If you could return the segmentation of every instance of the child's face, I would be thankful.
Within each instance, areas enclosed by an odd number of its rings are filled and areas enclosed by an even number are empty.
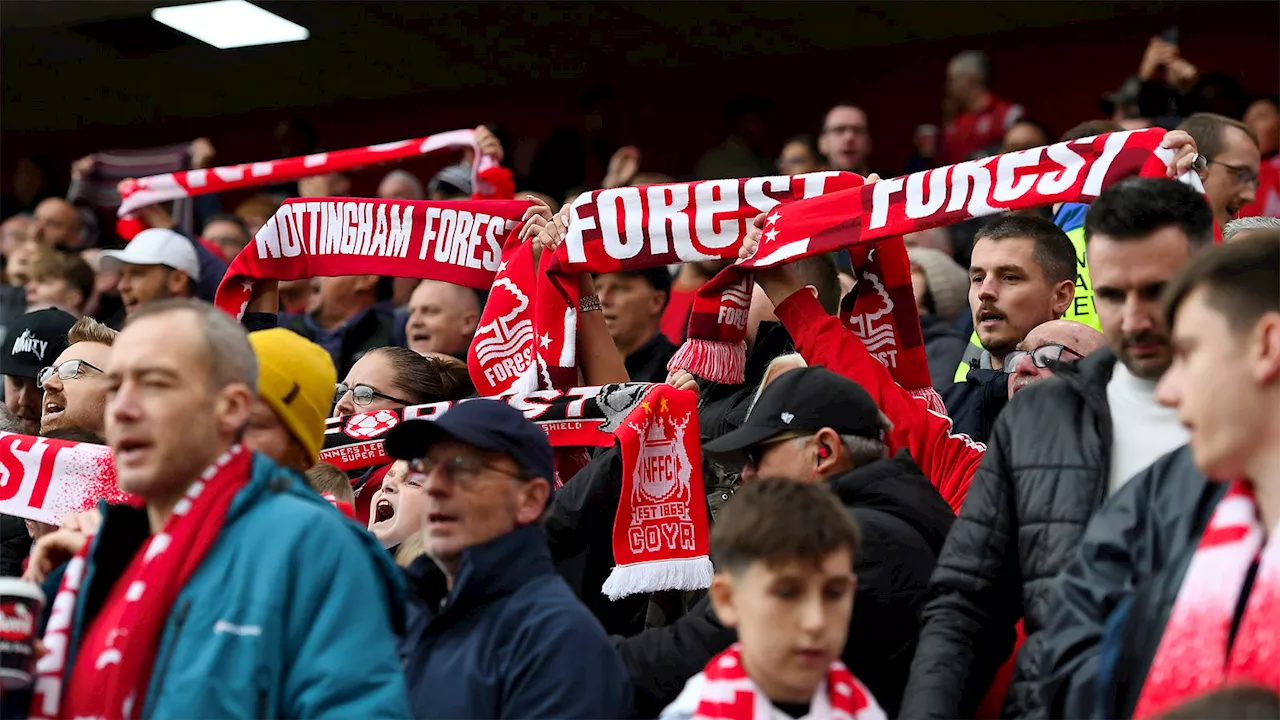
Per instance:
[[[761,561],[751,563],[745,571],[735,574],[724,572],[716,574],[711,591],[713,607],[724,625],[737,629],[746,671],[763,692],[775,702],[808,702],[833,661],[839,658],[846,641],[856,586],[851,553],[848,549],[839,549],[824,557],[817,566],[796,560],[787,560],[771,564]]]

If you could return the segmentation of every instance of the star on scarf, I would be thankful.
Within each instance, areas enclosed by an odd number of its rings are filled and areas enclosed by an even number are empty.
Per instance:
[[[252,280],[246,279],[241,283],[242,289],[246,292],[251,292],[254,284]]]
[[[667,398],[663,396],[660,400],[660,407],[659,405],[660,412],[668,412],[669,408]]]
[[[542,334],[539,338],[540,347],[545,348],[548,348],[552,341],[550,337],[546,334]]]
[[[777,235],[781,234],[775,229],[764,233],[765,238],[770,242],[773,242]]]
[[[767,217],[766,225],[772,225],[776,223],[781,217],[780,213],[776,212]]]

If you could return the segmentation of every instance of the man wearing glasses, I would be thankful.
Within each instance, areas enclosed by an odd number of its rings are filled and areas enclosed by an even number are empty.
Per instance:
[[[820,152],[825,156],[828,166],[833,170],[854,172],[864,176],[870,174],[867,159],[870,155],[872,146],[867,115],[862,109],[850,103],[842,102],[833,107],[826,115],[818,143]]]
[[[1065,320],[1054,320],[1040,325],[1033,329],[1019,345],[1018,349],[1006,356],[1002,365],[1008,375],[1008,394],[1010,398],[1025,387],[1053,376],[1056,365],[1081,359],[1105,345],[1105,337],[1098,331],[1082,323]]]
[[[44,394],[41,409],[40,431],[42,435],[70,429],[76,429],[100,438],[104,436],[104,414],[108,385],[103,369],[107,366],[113,344],[119,333],[86,316],[77,321],[67,334],[68,347],[39,372],[37,380]]]
[[[1220,229],[1236,216],[1242,207],[1254,202],[1258,188],[1261,159],[1258,140],[1252,129],[1243,123],[1223,116],[1209,113],[1199,113],[1191,116],[1178,127],[1193,137],[1200,154],[1207,162],[1202,170],[1197,168],[1213,211],[1215,221]]]
[[[21,315],[11,324],[0,350],[0,374],[4,375],[3,409],[0,413],[0,428],[7,431],[33,435],[39,431],[41,414],[41,392],[37,380],[40,370],[67,347],[67,333],[75,323],[75,317],[58,309],[46,309]]]
[[[422,536],[425,553],[407,569],[411,596],[401,653],[413,717],[424,718],[508,717],[621,718],[631,714],[631,686],[621,659],[598,623],[555,570],[541,521],[551,490],[554,457],[545,433],[504,401],[477,399],[462,402],[433,421],[415,420],[398,425],[384,439],[387,455],[410,463],[404,482],[426,494]]]

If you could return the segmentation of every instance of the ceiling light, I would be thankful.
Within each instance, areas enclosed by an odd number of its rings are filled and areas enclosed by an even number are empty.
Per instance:
[[[158,8],[151,11],[151,17],[161,23],[221,49],[299,41],[309,38],[309,30],[244,0],[219,0],[212,2]]]

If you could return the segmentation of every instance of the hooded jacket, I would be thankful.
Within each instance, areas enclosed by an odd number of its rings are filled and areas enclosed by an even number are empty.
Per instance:
[[[295,717],[409,717],[404,680],[396,655],[396,630],[404,624],[403,579],[372,536],[347,519],[309,488],[302,476],[254,453],[251,481],[234,496],[217,539],[178,595],[164,625],[141,717],[217,717],[240,718]],[[111,587],[150,533],[145,509],[102,503],[103,524],[92,540],[70,634],[69,663]]]
[[[1027,639],[1016,660],[1014,675],[1004,707],[1004,717],[1044,717],[1040,693],[1045,622],[1049,611],[1048,586],[1077,550],[1088,522],[1106,498],[1112,432],[1106,387],[1117,359],[1109,350],[1099,350],[1086,358],[1060,367],[1055,377],[1019,391],[997,420],[988,452],[974,475],[967,499],[944,546],[932,582],[931,594],[901,713],[907,718],[971,718],[994,675],[1013,647],[1015,623],[1023,617]]]
[[[830,478],[827,482],[859,524],[863,545],[854,567],[859,580],[849,634],[842,660],[867,687],[891,716],[895,714],[916,645],[920,611],[925,601],[930,574],[954,518],[948,506],[905,451],[895,456]],[[707,597],[693,611],[669,627],[657,628],[617,642],[636,689],[636,712],[652,718],[678,697],[687,680],[701,671],[709,660],[737,640],[736,632],[719,623]]]
[[[414,718],[497,718],[520,717],[575,718],[619,718],[629,716],[632,690],[622,662],[603,631],[555,571],[541,526],[529,525],[463,551],[453,589],[447,589],[445,575],[429,557],[420,557],[409,567],[410,597],[407,630],[401,649]]]

